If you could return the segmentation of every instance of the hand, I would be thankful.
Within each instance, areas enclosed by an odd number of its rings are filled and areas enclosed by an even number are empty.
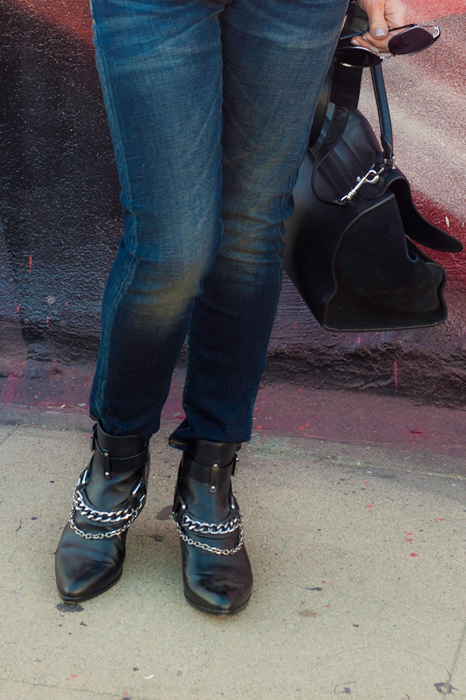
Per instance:
[[[371,49],[375,49],[382,52],[387,52],[387,44],[390,37],[387,29],[403,26],[407,24],[407,11],[405,6],[403,0],[357,0],[358,5],[367,13],[369,19],[370,31],[365,33],[363,36],[353,39],[352,43]]]

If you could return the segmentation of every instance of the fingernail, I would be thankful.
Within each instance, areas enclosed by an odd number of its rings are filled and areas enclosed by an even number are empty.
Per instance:
[[[385,36],[386,32],[381,28],[377,29],[376,29],[374,33],[375,36],[380,37]]]
[[[359,46],[359,42],[355,39],[353,38],[351,41],[352,44],[356,46]]]

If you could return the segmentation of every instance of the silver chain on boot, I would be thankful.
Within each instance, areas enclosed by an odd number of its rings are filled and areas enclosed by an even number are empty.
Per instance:
[[[115,511],[101,511],[91,507],[86,504],[82,493],[87,482],[89,471],[88,467],[80,476],[74,492],[69,523],[74,532],[81,537],[88,540],[96,540],[109,539],[123,533],[128,529],[138,516],[143,507],[146,496],[144,489],[145,484],[144,480],[140,480],[136,487],[132,490],[130,498],[134,498],[141,489],[142,492],[140,496],[138,505]],[[78,512],[90,522],[104,524],[117,524],[123,522],[125,524],[117,529],[99,533],[89,533],[82,530],[76,525],[76,513]]]
[[[177,509],[172,511],[172,520],[177,530],[182,541],[189,545],[217,555],[230,556],[240,551],[244,543],[244,535],[243,518],[232,500],[231,505],[232,511],[237,509],[237,513],[228,519],[218,523],[209,523],[193,519],[185,512],[182,513],[181,524],[176,520],[177,513]],[[183,529],[184,528],[193,533],[215,536],[223,536],[239,530],[238,543],[235,548],[227,549],[216,547],[194,540],[185,533]],[[182,511],[186,511],[187,507],[180,495],[178,493],[178,506],[181,504]]]

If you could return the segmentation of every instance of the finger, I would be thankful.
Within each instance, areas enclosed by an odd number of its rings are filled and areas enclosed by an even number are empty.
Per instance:
[[[382,40],[374,40],[370,34],[366,34],[361,36],[356,37],[351,40],[351,43],[356,46],[361,46],[373,50],[384,53],[389,53],[387,45],[388,41],[387,37]]]
[[[406,6],[402,0],[386,0],[385,7],[385,16],[387,23],[390,28],[404,26],[408,22]]]
[[[388,27],[385,16],[385,3],[384,0],[376,2],[370,2],[366,4],[365,8],[368,15],[369,23],[369,29],[371,38],[376,41],[380,41],[388,36]]]
[[[357,0],[358,4],[364,9],[368,16],[370,29],[370,34],[367,39],[371,44],[376,45],[380,48],[383,44],[377,43],[388,37],[388,28],[402,26],[407,23],[407,11],[403,0]]]
[[[404,26],[407,22],[407,12],[403,0],[357,0],[358,4],[364,9],[368,16],[369,24],[369,32],[367,32],[361,37],[358,36],[353,43],[368,48],[374,48],[381,52],[386,53],[388,52],[387,44],[391,35],[387,32],[389,28]]]

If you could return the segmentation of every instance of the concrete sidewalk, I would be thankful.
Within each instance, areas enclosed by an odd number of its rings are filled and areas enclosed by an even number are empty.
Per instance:
[[[66,518],[76,477],[89,457],[87,430],[56,426],[0,425],[0,472],[2,483],[1,553],[2,573],[0,584],[1,614],[0,688],[10,700],[124,700],[297,699],[320,700],[342,695],[361,700],[434,700],[446,695],[466,700],[465,589],[465,462],[457,456],[437,455],[438,464],[411,450],[257,434],[241,455],[235,487],[246,521],[246,539],[255,574],[255,590],[248,610],[231,619],[215,619],[191,609],[183,599],[178,537],[169,517],[179,454],[166,447],[167,423],[152,444],[153,465],[148,505],[130,531],[124,576],[118,585],[104,595],[76,607],[62,605],[54,584],[53,553]]]

